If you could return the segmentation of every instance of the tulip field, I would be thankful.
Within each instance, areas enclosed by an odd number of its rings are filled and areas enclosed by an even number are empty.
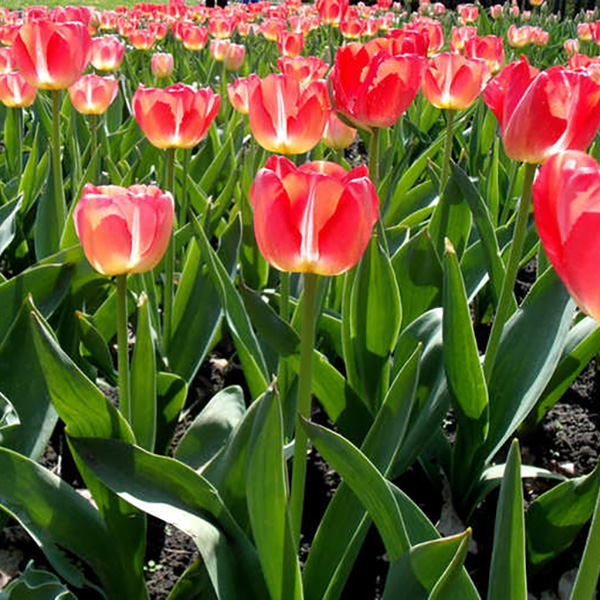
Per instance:
[[[574,11],[574,2],[444,6],[442,2],[354,4],[337,0],[232,3],[215,7],[172,0],[168,5],[0,6],[0,600],[480,600],[591,600],[596,597],[600,565],[600,399],[597,394],[600,341],[600,10],[582,10],[565,19],[560,10]],[[166,548],[183,558],[174,569],[160,552]],[[29,545],[16,554],[17,538]]]

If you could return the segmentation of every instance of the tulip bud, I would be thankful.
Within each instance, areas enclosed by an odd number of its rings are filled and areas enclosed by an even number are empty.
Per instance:
[[[245,46],[241,44],[230,44],[225,55],[224,61],[225,67],[227,71],[235,71],[239,70],[242,66],[244,61],[245,55]]]
[[[151,69],[154,76],[158,79],[163,79],[171,76],[174,69],[174,61],[173,56],[169,53],[153,53],[151,60]]]
[[[5,106],[13,108],[23,108],[32,105],[37,95],[37,89],[27,83],[19,71],[10,73],[0,74],[0,100]]]
[[[69,88],[69,96],[74,107],[79,113],[100,115],[104,113],[112,103],[116,97],[118,92],[118,83],[113,76],[103,77],[93,74],[83,76]]]
[[[118,69],[121,64],[124,57],[125,49],[125,44],[120,41],[118,37],[111,35],[106,35],[92,40],[91,51],[91,64],[95,69],[105,71]]]

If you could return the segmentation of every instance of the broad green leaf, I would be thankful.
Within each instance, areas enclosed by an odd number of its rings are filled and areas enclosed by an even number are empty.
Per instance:
[[[583,527],[591,518],[600,487],[600,463],[594,470],[588,475],[563,482],[537,498],[530,505],[526,513],[527,551],[529,561],[534,567],[538,567],[553,559],[568,548],[573,542]]]
[[[447,244],[444,263],[443,355],[446,378],[457,420],[457,431],[453,457],[452,476],[454,484],[462,491],[470,486],[472,475],[470,465],[474,454],[486,438],[488,425],[488,396],[485,378],[479,356],[463,279],[457,257],[450,243],[446,240]]]
[[[101,370],[102,373],[111,383],[116,384],[117,380],[117,375],[114,368],[113,359],[107,343],[95,326],[93,318],[76,310],[76,315],[79,334],[81,339],[80,351],[81,355]]]
[[[73,438],[72,444],[87,465],[99,478],[122,498],[139,509],[171,524],[191,536],[200,552],[219,600],[238,600],[243,597],[252,600],[264,600],[267,596],[255,551],[223,503],[216,489],[205,479],[177,460],[152,454],[140,448],[121,441],[95,438]]]
[[[496,515],[494,534],[494,541],[490,571],[487,600],[527,600],[526,562],[525,557],[525,532],[522,483],[521,482],[521,465],[518,442],[516,440],[511,444],[503,481],[501,486]]]
[[[395,562],[388,575],[383,600],[390,600],[403,597],[413,600],[432,600],[436,599],[453,600],[463,600],[462,591],[457,583],[458,577],[461,572],[471,538],[471,530],[450,537],[431,540],[414,545],[400,559]]]
[[[271,600],[299,600],[303,598],[302,584],[299,564],[296,551],[294,547],[288,515],[287,478],[286,466],[283,451],[283,423],[280,403],[274,390],[269,389],[262,398],[254,420],[247,457],[246,474],[246,489],[250,522],[254,539],[269,592]]]
[[[233,142],[231,136],[221,147],[219,151],[210,165],[205,171],[199,182],[199,187],[207,194],[211,193],[214,183],[222,173],[224,165],[228,157],[233,151]]]
[[[136,332],[136,341],[131,362],[130,396],[131,408],[131,425],[137,444],[146,450],[153,451],[156,439],[157,413],[157,381],[155,351],[152,333],[149,304],[146,294],[142,292],[138,305],[138,320]]]
[[[157,431],[155,447],[158,454],[165,455],[169,453],[171,441],[173,437],[180,414],[185,404],[188,392],[188,384],[181,378],[173,373],[157,372]]]
[[[2,430],[6,431],[10,428],[18,426],[20,422],[18,414],[10,401],[0,392],[0,446],[3,442]]]
[[[400,297],[395,275],[389,259],[374,236],[359,264],[353,282],[347,311],[342,317],[349,320],[350,337],[349,343],[353,346],[348,359],[354,362],[353,368],[348,370],[350,384],[375,412],[379,408],[388,387],[391,352],[395,345],[402,317]]]
[[[83,374],[59,346],[49,327],[36,313],[31,313],[31,329],[35,348],[54,407],[65,424],[67,433],[72,436],[103,437],[134,441],[131,430],[116,408],[112,406],[99,389]],[[145,538],[145,519],[131,506],[118,498],[96,478],[76,453],[74,457],[81,474],[97,505],[101,515],[114,535],[114,552],[128,575],[127,581],[122,584],[128,596],[135,599],[144,597],[143,565]]]
[[[64,551],[66,549],[88,564],[98,577],[109,597],[115,598],[127,590],[133,594],[132,588],[127,585],[128,574],[113,547],[114,539],[102,521],[99,512],[85,499],[56,475],[28,458],[7,449],[0,448],[0,471],[2,475],[0,482],[0,505],[24,527],[40,547],[59,574],[76,587],[91,585],[86,579],[81,567],[68,559]],[[138,595],[127,596],[140,600],[147,597],[140,588]]]
[[[169,595],[167,600],[196,600],[201,597],[204,600],[219,600],[211,583],[209,574],[204,563],[201,559],[197,559],[189,566],[181,577],[177,581],[173,589]]]
[[[22,119],[23,108],[9,108],[6,112],[6,116],[4,122],[4,150],[6,160],[9,171],[15,176],[17,171],[17,161],[23,158],[17,155],[19,148],[17,137],[23,133],[18,130],[21,123],[18,122]],[[19,117],[17,111],[21,113]]]
[[[0,594],[0,600],[77,600],[75,596],[69,592],[68,588],[54,575],[46,571],[38,570],[33,567],[33,560],[31,560],[26,567],[25,571],[16,579],[10,582]]]
[[[303,575],[306,599],[329,599],[339,598],[371,522],[367,517],[363,507],[346,483],[342,483],[338,488],[321,522],[313,540]],[[399,373],[392,385],[378,414],[362,445],[361,450],[385,476],[389,470],[399,447],[402,443],[414,401],[419,366],[420,348],[418,348]]]
[[[196,218],[193,216],[193,223],[196,234],[204,259],[208,263],[208,267],[211,278],[219,293],[221,304],[226,315],[227,323],[235,342],[249,387],[253,397],[257,397],[267,388],[269,376],[263,354],[246,312],[241,298],[223,264],[211,246]]]
[[[47,176],[48,156],[48,152],[44,155],[38,166],[38,148],[39,125],[37,125],[31,146],[31,150],[20,181],[18,193],[23,195],[23,203],[22,208],[23,214],[26,214],[37,198],[36,190],[39,194],[39,189],[45,182]]]
[[[238,386],[230,386],[217,393],[208,403],[194,420],[179,443],[175,452],[175,457],[197,471],[201,470],[217,453],[227,445],[235,428],[244,416],[246,410],[242,388]]]
[[[402,325],[403,329],[428,310],[441,305],[442,301],[443,275],[439,260],[432,244],[428,230],[425,228],[403,245],[392,258],[392,266],[395,273],[399,288],[402,307]]]
[[[22,199],[17,199],[6,204],[0,207],[0,256],[2,254],[14,239],[16,231],[16,219],[22,204]]]
[[[499,346],[497,358],[488,384],[489,404],[489,435],[480,453],[480,460],[484,465],[510,437],[534,406],[548,383],[559,361],[569,329],[574,311],[574,304],[554,270],[549,270],[534,284],[522,305],[506,324]]]
[[[377,468],[363,453],[350,442],[338,434],[307,421],[302,421],[302,425],[306,430],[309,437],[321,454],[338,473],[363,505],[379,530],[389,558],[392,562],[400,557],[409,547],[409,542],[401,514],[386,481]]]

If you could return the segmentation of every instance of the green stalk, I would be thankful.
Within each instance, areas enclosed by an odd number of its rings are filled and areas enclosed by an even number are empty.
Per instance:
[[[591,525],[582,559],[578,571],[570,600],[592,600],[596,587],[600,573],[600,492],[597,498]]]
[[[187,181],[189,173],[191,154],[191,149],[183,149],[183,179],[181,195],[182,193],[182,209],[179,220],[179,227],[183,227],[187,222],[187,216],[189,204],[189,200],[187,192]]]
[[[127,317],[128,317],[127,304],[127,274],[116,275],[117,325],[118,363],[119,385],[119,408],[124,418],[131,423],[130,387],[129,382],[129,367],[128,344]]]
[[[532,187],[537,165],[533,164],[526,164],[522,195],[518,210],[512,245],[496,313],[487,347],[485,356],[484,369],[487,381],[489,382],[493,369],[502,332],[510,314],[511,300],[526,236],[527,230],[527,224],[532,197]]]
[[[369,176],[377,192],[379,180],[379,164],[380,128],[373,128],[370,136],[369,153]],[[377,230],[380,241],[384,249],[388,252],[388,247],[382,218],[380,209],[378,216],[377,225]]]
[[[90,148],[90,159],[91,161],[98,148],[98,139],[99,117],[98,115],[92,114],[90,117],[91,145]],[[97,156],[96,167],[92,176],[92,180],[95,185],[99,183],[98,179],[100,170],[100,153],[98,152]]]
[[[17,145],[16,152],[16,169],[17,179],[20,184],[23,170],[22,148],[23,144],[23,108],[13,108],[14,111],[17,134],[16,141]]]
[[[329,46],[331,58],[330,64],[333,66],[335,64],[336,52],[336,45],[334,39],[334,29],[332,25],[329,25]]]
[[[61,99],[60,90],[52,90],[52,146],[51,151],[54,187],[54,209],[53,211],[57,237],[52,244],[52,251],[58,250],[60,238],[66,217],[66,205],[63,187],[61,158],[60,153],[60,109]]]
[[[304,499],[306,472],[307,450],[308,439],[304,429],[300,424],[300,417],[307,419],[310,418],[313,362],[313,351],[315,339],[316,311],[316,295],[318,284],[318,276],[311,273],[304,273],[304,294],[302,311],[301,347],[299,376],[298,409],[296,420],[292,482],[290,502],[290,513],[293,542],[296,548],[299,547]]]
[[[163,331],[163,345],[165,349],[168,348],[171,336],[172,318],[174,287],[174,257],[175,249],[174,232],[172,232],[170,240],[165,253],[165,278],[163,294],[164,298]],[[175,183],[174,172],[175,148],[166,148],[166,189],[175,196]]]
[[[446,135],[440,181],[439,198],[441,213],[440,237],[437,241],[437,248],[438,256],[442,257],[444,255],[445,239],[447,233],[449,217],[449,205],[444,199],[444,194],[447,183],[449,172],[449,168],[452,151],[454,111],[447,109]]]

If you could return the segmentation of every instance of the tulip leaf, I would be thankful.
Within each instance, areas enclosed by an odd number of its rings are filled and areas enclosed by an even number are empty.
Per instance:
[[[213,190],[214,184],[224,171],[224,166],[229,154],[234,153],[232,137],[229,137],[222,145],[214,159],[205,171],[199,182],[199,186],[206,194],[210,194]]]
[[[269,375],[263,354],[246,312],[241,298],[223,264],[211,246],[195,216],[193,216],[193,223],[197,239],[206,262],[207,262],[210,275],[219,293],[221,304],[226,316],[227,323],[235,342],[249,387],[253,397],[257,397],[267,388]]]
[[[19,118],[17,114],[17,110],[22,114],[23,108],[9,108],[6,112],[4,123],[4,143],[5,157],[9,172],[15,175],[17,170],[17,161],[22,160],[21,156],[17,156],[17,152],[20,148],[17,137],[23,133],[18,131],[19,127]]]
[[[518,442],[515,440],[511,445],[507,461],[504,477],[501,485],[496,516],[494,534],[494,542],[492,555],[487,599],[492,600],[527,600],[526,562],[525,557],[525,532],[522,483],[521,482],[521,465]]]
[[[54,407],[66,426],[66,431],[69,435],[116,438],[133,442],[133,436],[128,425],[116,408],[112,406],[102,393],[77,367],[59,346],[50,328],[34,311],[31,315],[31,329],[35,348]],[[145,519],[131,506],[118,498],[100,482],[75,453],[74,458],[80,472],[97,505],[101,515],[114,535],[114,552],[127,575],[126,581],[122,582],[124,595],[135,599],[144,597],[143,565],[145,538]]]
[[[434,249],[427,229],[423,229],[400,248],[392,258],[392,264],[398,284],[402,306],[402,325],[403,329],[428,310],[441,305],[442,301],[443,274],[440,262]]]
[[[387,482],[374,464],[353,444],[338,434],[303,419],[302,424],[311,440],[325,459],[340,475],[364,507],[377,527],[384,543],[389,559],[393,561],[400,557],[409,548],[409,541],[403,520]]]
[[[175,452],[175,457],[197,471],[202,469],[213,457],[227,445],[235,428],[244,416],[246,410],[242,388],[238,386],[230,386],[217,393],[208,403],[194,420],[179,443]]]
[[[56,571],[70,583],[77,587],[87,586],[96,587],[87,580],[81,566],[68,558],[65,549],[72,553],[91,567],[110,597],[116,597],[127,589],[126,580],[127,576],[113,547],[114,540],[93,505],[56,475],[35,462],[15,452],[0,447],[0,470],[3,476],[0,482],[0,505],[22,525],[40,547]],[[139,600],[148,597],[141,593],[136,596],[127,596]]]
[[[367,517],[364,508],[346,483],[342,483],[338,488],[321,522],[313,540],[303,575],[306,599],[314,599],[333,600],[339,598],[371,523]],[[420,348],[418,348],[399,373],[389,390],[382,406],[362,445],[361,450],[384,475],[389,471],[398,449],[402,445],[405,432],[413,405],[419,368]]]
[[[201,597],[204,600],[218,600],[210,579],[206,566],[200,558],[194,561],[186,570],[182,576],[177,580],[174,587],[168,596],[168,600],[196,600]]]
[[[12,449],[29,458],[37,460],[42,456],[57,422],[57,415],[52,405],[43,374],[38,364],[29,325],[29,313],[32,308],[31,299],[25,299],[8,332],[0,345],[0,390],[9,403],[3,410],[3,421],[6,425],[0,433],[0,438],[2,446]]]
[[[574,304],[554,270],[548,270],[533,286],[519,310],[513,314],[505,326],[499,346],[497,358],[488,383],[489,403],[489,435],[479,453],[482,464],[486,464],[509,438],[535,405],[546,387],[559,361],[571,323],[574,311]]]
[[[600,487],[600,462],[589,475],[569,480],[559,484],[533,501],[530,505],[526,513],[527,549],[529,561],[535,567],[539,567],[556,557],[570,546],[584,526],[592,516]]]
[[[589,317],[585,317],[569,331],[563,352],[560,361],[540,398],[529,417],[527,424],[533,426],[539,424],[547,413],[558,401],[588,364],[593,357],[600,350],[600,329],[595,321]]]
[[[48,157],[48,153],[44,154],[38,166],[39,124],[35,127],[35,132],[31,144],[31,148],[19,185],[18,193],[23,195],[22,213],[26,214],[37,198],[39,191],[44,184],[47,176]],[[45,177],[41,176],[43,172]]]
[[[262,289],[266,285],[268,276],[269,268],[258,247],[254,231],[254,221],[253,210],[249,198],[241,194],[239,200],[240,211],[242,220],[243,229],[242,246],[240,255],[242,276],[245,283],[255,289]]]
[[[198,244],[194,241],[189,245],[181,279],[174,302],[173,327],[172,339],[167,352],[172,370],[190,383],[211,348],[212,342],[220,326],[223,312],[219,302],[220,297],[217,286],[209,273]],[[218,254],[228,274],[232,276],[235,271],[241,232],[237,219],[222,235]]]
[[[146,294],[142,292],[138,306],[138,320],[136,332],[136,341],[131,362],[130,396],[131,425],[137,444],[146,450],[153,451],[156,439],[157,411],[157,381],[155,351],[152,333],[149,304]]]
[[[443,357],[447,382],[457,421],[457,432],[453,455],[452,476],[455,486],[460,490],[468,489],[471,482],[472,474],[469,467],[474,454],[486,438],[488,426],[488,396],[485,378],[479,356],[463,279],[457,257],[448,239],[444,261]]]
[[[101,370],[102,374],[113,384],[117,384],[117,375],[114,368],[113,360],[108,345],[96,327],[92,317],[76,310],[76,315],[79,335],[81,339],[80,350],[81,355]]]
[[[268,597],[255,551],[223,503],[216,489],[205,479],[177,460],[152,454],[138,447],[119,440],[92,438],[74,438],[70,441],[88,467],[121,498],[143,511],[176,527],[192,537],[200,552],[219,600],[238,600],[243,597],[252,600],[262,600]]]
[[[274,390],[269,389],[262,398],[254,420],[248,451],[246,469],[246,490],[251,528],[267,585],[272,600],[301,600],[303,596],[300,568],[292,537],[288,513],[287,485],[287,476],[285,460],[283,452],[283,422],[280,402]]]
[[[14,239],[16,232],[16,222],[17,216],[22,204],[21,198],[10,202],[0,207],[0,256],[4,252]]]
[[[353,281],[349,301],[344,310],[343,318],[348,320],[349,336],[348,343],[353,347],[345,360],[353,362],[353,367],[348,370],[350,384],[375,412],[378,409],[387,390],[389,381],[390,356],[399,332],[402,314],[398,285],[389,259],[379,244],[376,237],[372,237],[371,241],[357,268]]]
[[[163,372],[157,372],[157,412],[156,435],[155,449],[158,454],[165,455],[169,453],[170,449],[171,441],[175,432],[179,417],[184,406],[188,393],[188,386],[185,380],[174,374]]]
[[[0,600],[78,600],[57,577],[47,571],[40,570],[33,568],[33,560],[31,560],[26,567],[24,572],[18,577],[9,583],[0,594]]]

